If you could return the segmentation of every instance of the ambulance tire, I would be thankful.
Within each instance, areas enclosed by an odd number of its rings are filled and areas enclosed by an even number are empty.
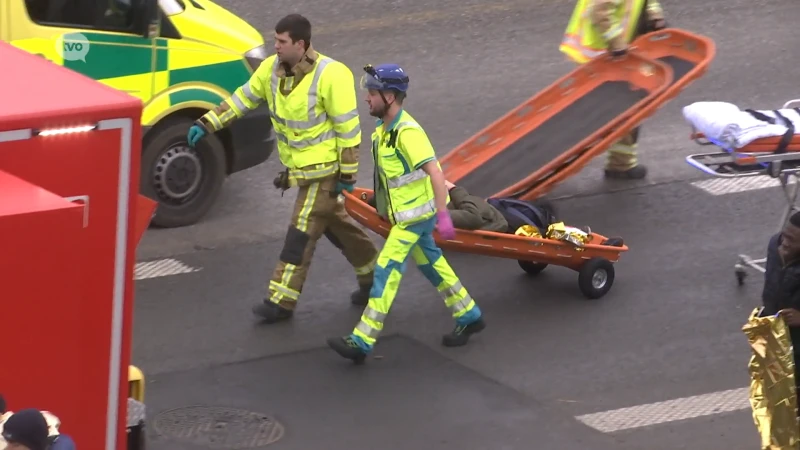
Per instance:
[[[194,121],[185,117],[176,117],[158,125],[150,131],[143,144],[143,151],[141,161],[141,193],[159,203],[150,224],[157,227],[168,228],[182,227],[194,224],[204,217],[214,204],[220,192],[226,177],[226,163],[224,144],[214,135],[206,135],[192,149],[188,146],[187,133]],[[164,178],[163,173],[176,175],[174,171],[178,168],[182,169],[179,176],[186,176],[186,179]]]

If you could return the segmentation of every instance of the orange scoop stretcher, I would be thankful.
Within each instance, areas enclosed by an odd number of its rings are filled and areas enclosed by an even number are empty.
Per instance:
[[[590,299],[602,298],[612,287],[615,276],[613,263],[617,262],[622,252],[628,251],[628,247],[621,243],[617,246],[605,245],[606,237],[592,232],[588,233],[590,240],[581,247],[560,240],[521,236],[510,233],[503,233],[475,230],[456,230],[455,240],[445,240],[435,231],[434,238],[438,246],[444,250],[517,260],[521,268],[530,275],[537,275],[549,265],[561,266],[578,271],[578,285],[583,294]],[[353,193],[343,192],[345,209],[351,217],[364,226],[383,237],[387,238],[392,224],[379,216],[378,211],[367,203],[373,194],[373,190],[355,187]]]
[[[583,169],[592,159],[604,152],[694,81],[704,75],[715,54],[714,42],[708,38],[679,29],[665,29],[641,36],[632,43],[626,56],[616,59],[602,55],[577,68],[476,134],[440,159],[443,171],[447,180],[464,187],[471,193],[483,197],[510,197],[522,200],[534,200],[549,192],[559,183]]]

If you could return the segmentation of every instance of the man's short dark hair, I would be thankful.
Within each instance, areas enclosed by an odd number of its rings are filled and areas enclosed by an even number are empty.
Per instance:
[[[800,228],[800,211],[798,211],[793,214],[790,218],[789,223],[794,226]]]
[[[310,45],[311,39],[311,24],[309,20],[300,14],[291,14],[282,18],[275,26],[275,32],[279,34],[288,33],[288,34],[294,44],[295,43],[300,40],[304,40],[304,45],[307,50]]]

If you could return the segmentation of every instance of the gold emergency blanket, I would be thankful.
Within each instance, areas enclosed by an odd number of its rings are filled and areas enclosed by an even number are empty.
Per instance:
[[[761,450],[782,450],[797,449],[800,442],[800,432],[798,426],[796,407],[797,403],[795,389],[793,352],[788,329],[783,319],[775,316],[759,317],[762,309],[757,307],[751,314],[747,322],[742,329],[748,339],[752,353],[748,369],[751,375],[750,398],[754,421],[761,437]]]
[[[529,225],[523,225],[515,231],[515,235],[529,237],[541,238],[542,237],[539,231],[536,227]]]
[[[574,227],[565,226],[564,222],[558,222],[550,225],[547,231],[546,238],[560,240],[571,243],[579,247],[581,247],[589,241],[589,235],[584,231]]]

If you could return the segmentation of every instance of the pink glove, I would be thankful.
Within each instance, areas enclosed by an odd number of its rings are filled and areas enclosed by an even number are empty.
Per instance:
[[[440,235],[445,239],[450,240],[455,238],[456,234],[449,212],[446,210],[442,211],[438,211],[436,217],[437,215],[437,229]]]

